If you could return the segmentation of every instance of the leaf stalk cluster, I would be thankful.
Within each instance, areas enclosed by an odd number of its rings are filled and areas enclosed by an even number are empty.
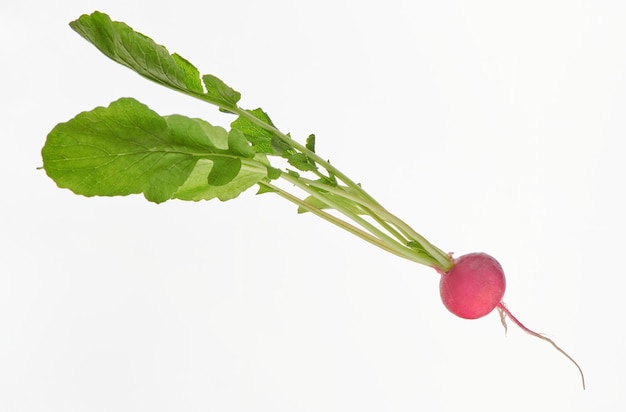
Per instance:
[[[211,125],[207,122],[178,115],[160,116],[132,98],[120,99],[107,107],[80,114],[68,122],[59,124],[49,135],[42,152],[45,172],[61,186],[87,196],[100,195],[110,196],[143,193],[148,200],[159,202],[175,198],[186,200],[232,199],[252,186],[258,185],[261,193],[272,192],[297,205],[300,212],[309,212],[390,253],[446,272],[454,265],[449,255],[429,242],[407,224],[388,211],[358,184],[315,152],[315,138],[312,134],[304,145],[278,129],[261,109],[247,110],[239,106],[240,94],[213,75],[200,75],[196,67],[178,54],[171,54],[162,46],[123,23],[112,21],[105,13],[95,12],[70,23],[72,28],[110,58],[154,82],[216,106],[222,111],[237,116],[229,131]],[[276,184],[278,178],[307,195],[299,196]],[[269,158],[281,158],[287,161],[289,167],[276,167]]]

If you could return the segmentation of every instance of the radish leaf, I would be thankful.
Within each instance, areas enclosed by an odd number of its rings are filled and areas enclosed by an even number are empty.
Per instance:
[[[143,193],[148,200],[159,203],[174,197],[181,198],[199,196],[203,198],[219,197],[226,200],[234,197],[267,176],[262,162],[253,159],[254,152],[244,148],[239,138],[230,139],[224,128],[212,126],[203,120],[176,115],[162,117],[134,99],[123,98],[112,103],[107,108],[101,107],[78,115],[68,122],[59,124],[50,132],[42,152],[46,172],[60,186],[86,196],[111,196]],[[233,183],[223,191],[199,190],[197,180],[204,171],[204,186],[220,186]],[[196,168],[197,163],[201,158],[220,166],[212,169]],[[248,163],[247,171],[240,177],[242,160]],[[228,147],[229,140],[236,143],[232,149]],[[189,181],[193,171],[193,181]],[[192,186],[195,194],[191,195]]]
[[[237,104],[241,97],[240,93],[226,85],[222,80],[212,75],[204,75],[202,79],[207,90],[207,95],[212,97],[212,101],[219,106],[223,108],[236,108]]]
[[[90,15],[84,15],[70,23],[70,27],[94,45],[107,56],[117,62],[132,69],[141,75],[160,84],[179,90],[194,93],[203,93],[199,72],[193,65],[179,55],[170,55],[166,48],[157,44],[148,37],[136,32],[125,23],[112,21],[107,14],[95,12]]]
[[[253,150],[258,153],[276,154],[271,142],[275,139],[274,133],[264,128],[259,123],[252,121],[255,119],[263,123],[273,126],[273,124],[267,114],[262,109],[258,108],[256,109],[247,111],[253,118],[251,119],[247,117],[240,116],[234,121],[231,124],[232,129],[240,131],[252,145]]]
[[[187,60],[176,53],[170,54],[165,47],[156,43],[150,38],[140,33],[135,31],[123,22],[112,21],[108,15],[100,12],[95,12],[90,15],[83,15],[78,19],[70,23],[70,27],[95,46],[109,58],[133,70],[144,77],[163,85],[210,102],[227,111],[231,111],[235,108],[240,98],[240,94],[228,86],[221,80],[211,75],[202,75],[202,81],[198,69]],[[203,88],[202,83],[207,88],[206,93]]]
[[[213,168],[218,166],[214,165],[212,161],[204,159],[200,159],[184,184],[178,188],[173,197],[182,200],[197,201],[217,198],[222,201],[226,201],[236,198],[238,195],[266,178],[267,172],[264,168],[249,163],[243,162],[236,178],[223,185],[218,186],[214,186],[207,184],[207,178]]]

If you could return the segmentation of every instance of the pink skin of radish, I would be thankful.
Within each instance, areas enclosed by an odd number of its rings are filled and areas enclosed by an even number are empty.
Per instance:
[[[484,316],[491,312],[502,300],[506,284],[503,270],[499,263],[492,257],[483,253],[472,253],[454,259],[454,265],[447,273],[443,273],[440,282],[440,292],[442,301],[448,310],[459,317],[467,319],[476,319]]]
[[[525,332],[531,335],[548,342],[571,361],[579,370],[584,390],[585,386],[584,375],[579,365],[552,340],[527,328],[509,311],[502,301],[506,286],[505,276],[502,268],[498,261],[486,253],[469,253],[453,260],[454,264],[448,272],[437,270],[441,275],[440,286],[441,299],[444,305],[450,312],[464,319],[475,319],[485,316],[497,308],[500,313],[501,321],[506,330],[505,316],[507,317]]]

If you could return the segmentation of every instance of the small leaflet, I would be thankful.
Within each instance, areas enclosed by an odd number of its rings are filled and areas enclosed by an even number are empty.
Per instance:
[[[201,77],[207,90],[206,95],[213,103],[225,109],[237,109],[237,104],[241,97],[241,94],[225,84],[222,80],[212,75],[207,74]]]
[[[231,128],[242,132],[245,137],[252,145],[253,150],[257,153],[275,154],[275,151],[272,145],[272,141],[274,137],[273,133],[263,128],[245,117],[240,115],[238,118],[231,123]],[[270,118],[262,109],[258,108],[253,110],[247,110],[250,114],[267,124],[272,125]]]
[[[315,162],[306,155],[302,153],[296,153],[283,156],[287,158],[289,164],[295,167],[301,171],[310,171],[318,169]]]
[[[306,144],[305,145],[307,149],[314,153],[315,153],[315,136],[314,134],[310,134],[306,140]]]

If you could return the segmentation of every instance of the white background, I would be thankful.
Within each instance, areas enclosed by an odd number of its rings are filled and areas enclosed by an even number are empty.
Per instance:
[[[624,411],[626,378],[624,286],[626,83],[626,6],[620,1],[260,1],[24,1],[3,2],[0,8],[2,94],[0,262],[0,410],[5,411],[526,411]],[[69,21],[97,9],[131,25],[242,92],[244,108],[264,107],[278,126],[300,140],[315,131],[320,153],[357,181],[386,206],[441,248],[460,254],[480,250],[494,255],[506,269],[508,306],[527,326],[549,335],[580,363],[586,374],[588,390],[582,391],[577,369],[548,344],[511,327],[505,337],[496,312],[472,322],[449,315],[439,300],[437,273],[381,251],[271,195],[255,196],[253,190],[230,202],[148,204],[140,195],[123,198],[85,198],[57,188],[39,167],[46,134],[57,123],[123,96],[133,96],[162,114],[179,113],[226,125],[232,120],[212,107],[160,87],[108,60],[67,26]]]

